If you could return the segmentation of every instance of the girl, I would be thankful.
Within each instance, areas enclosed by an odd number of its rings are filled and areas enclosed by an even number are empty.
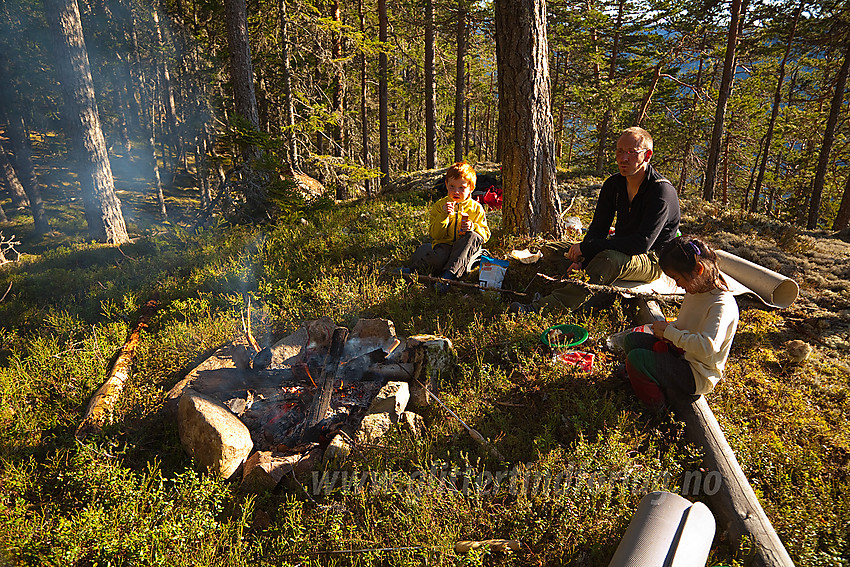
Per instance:
[[[695,238],[677,237],[663,248],[659,258],[660,268],[686,291],[677,319],[673,322],[657,321],[652,323],[652,334],[637,332],[628,334],[624,339],[624,348],[627,355],[626,370],[634,391],[642,401],[652,407],[659,408],[665,406],[665,396],[693,396],[710,392],[721,378],[737,326],[739,313],[736,301],[719,269],[716,254],[707,244]]]

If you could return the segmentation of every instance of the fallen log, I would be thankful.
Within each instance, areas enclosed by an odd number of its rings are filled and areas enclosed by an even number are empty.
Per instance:
[[[88,405],[84,416],[75,433],[76,438],[80,439],[89,434],[98,432],[111,417],[112,409],[119,398],[124,385],[129,376],[135,349],[140,339],[140,331],[147,327],[150,320],[158,307],[158,298],[152,298],[141,309],[137,323],[133,329],[107,372],[107,378],[103,385],[95,392]]]
[[[526,296],[526,293],[503,288],[494,288],[472,283],[438,277],[423,275],[414,273],[401,276],[405,278],[422,282],[427,282],[434,283],[438,282],[447,284],[447,285],[472,289],[478,289],[488,291],[496,291],[504,293],[510,293],[519,296]]]
[[[690,442],[703,450],[705,467],[711,473],[715,471],[720,474],[720,487],[711,494],[704,490],[709,507],[718,519],[718,525],[727,531],[731,541],[738,545],[745,536],[753,539],[756,549],[752,564],[759,567],[793,567],[793,562],[760,503],[704,396],[700,396],[695,400],[676,398],[670,400],[677,418],[686,424],[685,435]],[[646,321],[663,320],[663,314],[653,308],[651,301],[644,312],[650,314]],[[682,490],[689,490],[685,485]]]
[[[700,396],[696,401],[672,400],[675,414],[686,424],[685,437],[704,450],[704,467],[710,471],[719,471],[721,481],[718,491],[712,495],[706,494],[710,507],[718,518],[719,524],[727,530],[731,541],[739,543],[744,536],[752,538],[757,549],[752,564],[756,566],[773,567],[793,567],[793,562],[760,504],[757,497],[737,460],[704,396]]]

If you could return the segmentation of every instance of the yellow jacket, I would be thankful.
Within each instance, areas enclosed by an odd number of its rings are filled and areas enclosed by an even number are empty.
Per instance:
[[[452,244],[460,235],[461,213],[467,213],[473,225],[472,230],[482,236],[485,242],[490,239],[491,232],[487,224],[486,216],[483,206],[472,198],[455,204],[455,213],[448,215],[443,208],[445,203],[451,199],[447,196],[435,203],[430,210],[430,224],[429,233],[432,239],[432,246],[443,243]]]

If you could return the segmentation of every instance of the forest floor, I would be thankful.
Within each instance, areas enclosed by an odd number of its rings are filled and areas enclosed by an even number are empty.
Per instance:
[[[198,228],[193,223],[198,193],[187,176],[164,180],[169,219],[160,219],[141,162],[117,159],[113,167],[133,242],[118,249],[88,242],[72,175],[61,164],[45,162],[39,171],[54,232],[42,238],[29,236],[26,211],[8,211],[13,221],[0,229],[21,239],[22,260],[0,267],[0,291],[11,289],[0,303],[0,560],[22,565],[259,565],[373,565],[607,565],[641,497],[651,488],[673,489],[684,472],[699,469],[701,458],[671,415],[647,412],[614,374],[619,358],[604,347],[604,338],[633,324],[620,301],[597,313],[509,315],[509,295],[454,290],[443,297],[427,286],[381,275],[386,267],[403,265],[423,234],[428,203],[441,196],[438,172],[422,172],[402,179],[382,197],[336,202],[321,199],[299,210],[303,222]],[[196,473],[181,447],[173,420],[160,412],[166,391],[217,347],[241,333],[239,321],[245,293],[257,301],[256,325],[273,339],[292,332],[301,322],[326,315],[347,327],[363,316],[392,319],[400,336],[431,332],[451,338],[458,355],[457,373],[443,384],[441,399],[462,419],[490,439],[506,459],[500,462],[476,445],[452,416],[435,406],[422,409],[428,431],[419,439],[393,429],[382,447],[361,447],[344,466],[347,472],[440,470],[471,474],[498,470],[538,476],[570,471],[577,480],[562,491],[391,493],[336,491],[310,496],[310,483],[261,495],[241,494],[235,485]],[[800,297],[786,310],[767,310],[745,303],[725,378],[707,399],[765,509],[797,566],[848,565],[850,558],[850,244],[833,234],[808,231],[685,196],[683,232],[699,235],[721,248],[793,278],[800,284]],[[91,394],[103,381],[108,364],[134,322],[137,309],[156,292],[162,301],[137,350],[132,374],[112,427],[80,444],[72,436]],[[597,355],[592,373],[584,373],[557,363],[538,337],[550,325],[565,322],[586,326],[592,338],[583,347]],[[562,200],[587,226],[600,179],[562,174]],[[450,551],[457,539],[520,538],[524,548],[510,557],[481,550],[461,557]],[[498,210],[488,215],[495,234],[486,247],[498,258],[515,249],[539,247],[543,241],[502,235]],[[752,544],[735,551],[721,531],[714,540],[709,565],[749,565]],[[528,293],[548,291],[533,267],[511,264],[504,285]],[[788,360],[784,344],[793,338],[811,343],[813,354],[800,365]]]

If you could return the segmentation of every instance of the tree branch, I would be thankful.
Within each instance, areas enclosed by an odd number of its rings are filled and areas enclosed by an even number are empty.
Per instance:
[[[537,273],[538,276],[547,281],[557,283],[572,284],[594,292],[603,292],[621,295],[626,294],[637,297],[662,301],[670,301],[682,297],[677,294],[664,294],[640,292],[636,292],[625,288],[607,285],[593,284],[579,280],[566,278],[554,278],[545,274]]]

